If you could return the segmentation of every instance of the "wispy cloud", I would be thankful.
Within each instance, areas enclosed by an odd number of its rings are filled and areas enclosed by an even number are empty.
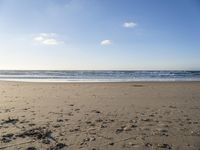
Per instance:
[[[110,40],[103,40],[103,42],[102,40],[100,44],[103,46],[107,46],[112,44],[112,41]]]
[[[63,41],[59,40],[56,33],[40,33],[39,35],[35,36],[34,36],[33,40],[38,43],[46,45],[57,45],[63,43]]]
[[[133,28],[137,26],[137,23],[133,22],[124,22],[123,27],[128,28]]]

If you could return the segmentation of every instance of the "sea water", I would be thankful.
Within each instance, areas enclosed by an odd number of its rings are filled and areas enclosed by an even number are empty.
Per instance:
[[[0,70],[0,80],[20,81],[39,82],[122,82],[143,81],[200,81],[200,71],[169,71],[153,70],[149,71],[145,70],[133,70],[129,71],[121,70],[116,71],[110,70],[106,70],[93,71],[95,70],[85,71],[81,70],[77,71],[64,71],[34,70],[25,71],[21,70]]]

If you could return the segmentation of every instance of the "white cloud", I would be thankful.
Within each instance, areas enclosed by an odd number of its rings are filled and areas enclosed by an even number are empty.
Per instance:
[[[39,37],[35,37],[34,40],[37,41],[43,41],[45,39],[41,36],[37,36]]]
[[[111,45],[112,43],[112,41],[110,40],[103,40],[103,42],[102,40],[100,44],[104,46]]]
[[[125,22],[123,25],[123,27],[128,28],[133,28],[137,26],[137,23],[133,22]]]
[[[43,41],[43,44],[50,45],[56,45],[60,43],[55,39],[47,39]]]
[[[57,38],[57,34],[55,33],[40,33],[40,34],[34,37],[33,40],[38,43],[46,45],[57,45],[63,43],[63,41],[62,41]]]
[[[41,36],[46,37],[56,37],[58,35],[55,33],[40,33]]]

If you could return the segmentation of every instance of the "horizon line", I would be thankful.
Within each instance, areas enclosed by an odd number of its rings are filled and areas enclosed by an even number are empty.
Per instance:
[[[0,71],[200,71],[200,69],[79,69],[81,70],[77,69],[0,69]]]

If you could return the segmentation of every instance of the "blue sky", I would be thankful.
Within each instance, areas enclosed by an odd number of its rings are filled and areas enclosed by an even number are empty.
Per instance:
[[[111,0],[0,0],[0,69],[32,69],[81,70],[85,70],[95,69],[99,70],[116,69],[123,69],[127,70],[132,69],[143,70],[160,69],[169,70],[173,69],[188,70],[200,70],[200,0]]]

